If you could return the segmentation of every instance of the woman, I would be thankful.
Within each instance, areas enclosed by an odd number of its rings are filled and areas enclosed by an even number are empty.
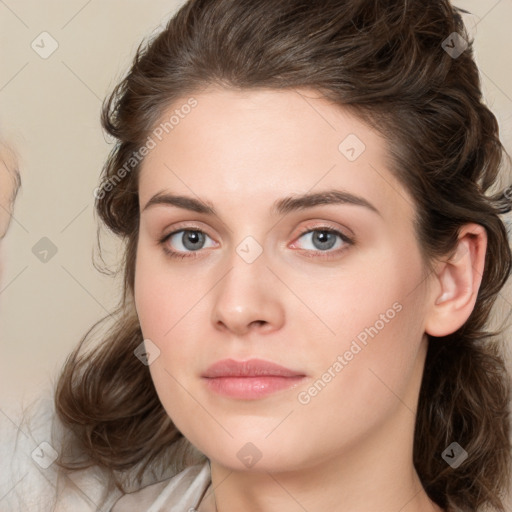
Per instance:
[[[107,510],[289,511],[293,510],[412,511],[502,510],[510,478],[509,402],[510,383],[496,337],[486,329],[491,309],[511,270],[511,253],[500,214],[511,210],[505,194],[490,194],[506,155],[500,142],[496,118],[482,102],[478,72],[462,19],[447,0],[420,2],[265,0],[257,2],[199,0],[186,2],[157,37],[139,49],[131,70],[104,105],[103,126],[117,141],[95,195],[101,221],[125,242],[123,299],[111,328],[89,352],[83,351],[89,332],[66,363],[55,390],[57,415],[72,434],[56,461],[64,470],[95,465],[108,471],[117,487],[105,500]],[[139,486],[124,480],[137,470]]]
[[[13,212],[15,200],[21,186],[21,179],[19,171],[18,157],[10,145],[5,141],[0,139],[0,240],[2,240],[6,235],[11,222],[12,212]],[[3,262],[0,258],[0,279],[3,274]]]
[[[7,232],[11,219],[15,200],[21,186],[21,179],[18,167],[18,159],[16,154],[12,148],[5,141],[0,140],[0,231],[0,239],[3,239]]]

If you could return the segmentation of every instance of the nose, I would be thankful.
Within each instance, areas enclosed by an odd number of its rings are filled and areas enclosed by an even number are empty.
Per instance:
[[[212,322],[215,329],[231,333],[237,336],[242,336],[251,332],[268,333],[281,328],[285,319],[285,311],[281,296],[282,284],[267,267],[267,262],[263,252],[253,263],[248,263],[233,250],[230,268],[214,289],[214,302],[212,312]]]

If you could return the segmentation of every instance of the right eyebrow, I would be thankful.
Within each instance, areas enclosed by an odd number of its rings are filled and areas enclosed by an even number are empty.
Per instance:
[[[142,212],[148,210],[148,208],[158,205],[166,205],[173,206],[208,215],[218,216],[218,215],[214,208],[210,203],[201,201],[191,197],[170,194],[164,192],[160,192],[151,197],[142,210]]]

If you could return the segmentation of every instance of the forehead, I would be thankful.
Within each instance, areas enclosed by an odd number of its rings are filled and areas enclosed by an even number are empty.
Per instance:
[[[291,193],[301,194],[333,188],[342,189],[366,198],[381,211],[390,215],[413,215],[413,201],[390,171],[390,160],[385,139],[376,131],[348,111],[321,98],[318,92],[306,89],[286,90],[257,89],[253,90],[212,89],[175,101],[162,115],[150,136],[155,145],[142,163],[139,184],[139,194],[141,209],[154,193],[165,190],[180,194],[195,195],[216,204],[222,196],[222,204],[218,207],[252,203],[270,208],[275,200]]]

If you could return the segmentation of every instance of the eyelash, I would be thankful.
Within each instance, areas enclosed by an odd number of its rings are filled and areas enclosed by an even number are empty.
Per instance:
[[[338,230],[328,226],[319,226],[321,227],[307,228],[298,234],[297,239],[311,232],[326,232],[338,235],[345,244],[341,249],[325,251],[315,250],[317,251],[307,250],[303,250],[309,253],[324,253],[329,255],[327,256],[307,256],[310,257],[317,257],[325,259],[330,259],[337,256],[348,249],[351,246],[355,244],[355,240],[347,236]],[[167,241],[174,235],[181,232],[196,232],[204,234],[208,237],[208,234],[202,230],[194,227],[187,228],[183,228],[172,232],[162,237],[159,241],[159,246],[160,244],[168,257],[181,259],[188,258],[194,258],[198,256],[194,253],[197,253],[201,250],[185,252],[170,250],[167,245]]]

